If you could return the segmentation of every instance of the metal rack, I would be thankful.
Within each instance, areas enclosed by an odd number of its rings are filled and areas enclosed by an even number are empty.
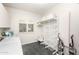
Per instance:
[[[44,20],[37,22],[37,26],[40,27],[42,27],[44,24],[51,23],[51,22],[56,23],[57,21],[58,20],[53,18],[51,19]]]

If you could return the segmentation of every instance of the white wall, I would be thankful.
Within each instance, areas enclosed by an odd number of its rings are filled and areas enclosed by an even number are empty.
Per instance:
[[[0,6],[0,28],[10,27],[10,23],[9,16],[5,8],[1,3]]]
[[[38,37],[37,31],[36,22],[40,20],[41,17],[39,15],[26,11],[28,12],[21,10],[18,9],[7,7],[6,8],[10,16],[11,20],[11,29],[15,34],[21,38],[21,40],[22,44],[26,44],[31,43],[36,41]],[[23,33],[19,32],[19,23],[24,23],[28,24],[33,23],[34,25],[34,32],[25,32]]]

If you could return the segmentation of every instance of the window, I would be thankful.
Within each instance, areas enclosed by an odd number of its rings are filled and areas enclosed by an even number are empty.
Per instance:
[[[28,25],[20,23],[19,26],[19,32],[26,32],[27,31],[26,26]]]
[[[28,32],[33,32],[34,31],[33,26],[34,28],[33,24],[28,24]]]

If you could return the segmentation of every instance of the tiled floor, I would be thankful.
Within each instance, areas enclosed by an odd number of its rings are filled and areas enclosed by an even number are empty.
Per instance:
[[[29,44],[27,44],[22,46],[23,50],[23,54],[26,55],[52,55],[52,52],[48,49],[43,46],[45,45],[41,45],[37,42]]]

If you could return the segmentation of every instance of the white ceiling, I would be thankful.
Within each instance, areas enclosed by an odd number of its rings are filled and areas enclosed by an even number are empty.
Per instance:
[[[41,3],[5,3],[2,5],[15,8],[21,9],[27,11],[33,12],[39,14],[40,15],[44,15],[45,13],[56,5],[56,3],[43,3],[45,4]]]

